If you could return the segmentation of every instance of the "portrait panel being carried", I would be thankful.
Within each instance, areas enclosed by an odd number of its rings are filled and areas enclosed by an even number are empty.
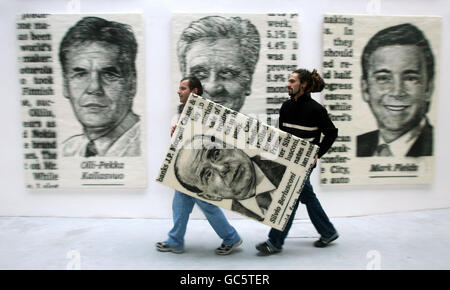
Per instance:
[[[281,231],[289,218],[293,206],[298,198],[303,185],[309,175],[318,147],[307,141],[260,122],[252,118],[196,95],[191,94],[181,114],[169,148],[157,177],[157,181],[182,192],[266,224]]]

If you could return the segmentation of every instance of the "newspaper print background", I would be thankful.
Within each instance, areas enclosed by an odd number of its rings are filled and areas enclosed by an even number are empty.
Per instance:
[[[377,122],[367,102],[363,100],[361,58],[364,47],[376,33],[386,28],[406,23],[410,23],[422,31],[429,43],[434,57],[434,77],[429,109],[426,118],[431,127],[436,128],[436,109],[438,105],[439,87],[441,23],[441,17],[364,16],[360,15],[339,15],[329,14],[324,16],[323,33],[323,62],[322,73],[327,84],[322,93],[322,103],[328,111],[332,120],[339,129],[339,136],[327,154],[321,158],[321,185],[395,184],[408,184],[433,183],[434,157],[434,151],[426,156],[406,157],[405,153],[401,156],[357,156],[357,140],[359,136],[370,131],[377,130]],[[407,88],[404,82],[402,98],[397,97],[397,109],[404,109],[408,98],[412,94],[407,92]],[[394,58],[400,59],[409,53],[403,53]],[[396,64],[397,60],[390,60],[391,64]],[[415,59],[422,59],[419,55]],[[383,57],[388,57],[386,52]],[[431,137],[435,140],[436,136]]]
[[[234,50],[232,41],[217,42],[226,51],[218,53],[222,56],[231,55],[237,58],[241,58],[240,62],[244,62],[258,54],[255,70],[250,75],[250,79],[246,81],[251,88],[244,97],[245,101],[242,106],[229,107],[244,114],[254,117],[276,127],[278,120],[278,111],[282,103],[288,98],[286,85],[289,74],[297,68],[298,63],[299,42],[298,15],[294,13],[274,14],[183,14],[173,14],[172,23],[172,65],[173,85],[171,89],[174,93],[174,104],[178,104],[178,97],[175,93],[178,89],[180,79],[186,75],[181,73],[180,60],[177,55],[177,48],[182,32],[193,22],[204,18],[220,16],[226,19],[238,17],[245,21],[249,21],[255,28],[259,36],[260,48],[254,53],[250,52],[250,55],[236,55]],[[242,89],[239,93],[233,91],[233,83],[243,71],[234,71],[228,79],[228,85],[224,85],[224,90],[220,92],[210,92],[218,88],[212,88],[213,84],[217,86],[224,83],[218,70],[209,73],[209,79],[199,73],[192,73],[202,80],[205,91],[203,96],[218,103],[218,95],[222,94],[223,98],[230,98],[234,96],[246,94],[246,89]],[[249,30],[244,24],[242,29],[234,28],[239,39],[243,42],[247,42],[245,34],[250,35]],[[217,30],[227,30],[235,24],[221,24],[221,29],[213,28]],[[204,42],[212,50],[215,42]],[[189,49],[191,54],[200,54]],[[246,50],[241,48],[240,52]],[[217,76],[212,75],[217,72]]]
[[[146,187],[147,183],[146,178],[145,123],[144,59],[143,24],[141,15],[137,14],[88,15],[78,14],[26,14],[17,16],[17,32],[19,79],[21,90],[20,98],[22,107],[25,181],[26,187],[32,189],[47,188],[101,188],[124,187]],[[69,28],[75,25],[78,21],[87,16],[95,16],[108,20],[130,25],[138,45],[136,61],[136,93],[134,97],[132,110],[140,119],[140,135],[135,135],[140,141],[137,145],[136,149],[139,153],[132,157],[122,157],[118,156],[102,157],[64,156],[62,149],[64,141],[72,136],[82,134],[83,128],[75,116],[69,100],[64,97],[62,71],[58,55],[61,41]]]

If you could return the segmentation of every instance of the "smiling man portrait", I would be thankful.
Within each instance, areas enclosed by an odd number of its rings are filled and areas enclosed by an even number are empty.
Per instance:
[[[372,37],[364,49],[362,57],[362,65],[363,75],[361,81],[362,92],[364,101],[367,102],[377,122],[378,130],[370,132],[357,136],[357,157],[382,156],[403,156],[416,157],[433,155],[433,128],[427,117],[433,90],[434,68],[434,57],[429,43],[422,32],[414,25],[407,23],[386,28]]]

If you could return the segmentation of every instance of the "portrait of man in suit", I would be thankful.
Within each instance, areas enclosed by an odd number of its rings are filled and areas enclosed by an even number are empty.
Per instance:
[[[380,31],[373,36],[365,46],[362,56],[362,74],[361,85],[363,100],[367,102],[377,122],[379,129],[357,136],[357,157],[382,156],[390,156],[399,157],[403,156],[416,157],[433,155],[433,128],[427,117],[433,91],[434,67],[434,57],[429,43],[422,31],[410,23],[406,23],[389,27]]]
[[[214,201],[227,201],[229,204],[227,208],[260,221],[264,220],[265,214],[272,201],[272,193],[279,185],[286,169],[285,166],[270,160],[264,160],[258,155],[251,157],[241,150],[226,144],[213,136],[203,135],[196,135],[184,145],[179,151],[175,161],[175,175],[180,184],[185,188],[203,198]]]
[[[63,94],[70,101],[74,114],[83,127],[83,133],[71,137],[63,142],[62,150],[64,156],[80,156],[84,157],[99,156],[129,157],[140,156],[140,116],[132,111],[133,102],[136,92],[136,68],[135,63],[137,51],[137,43],[133,32],[130,26],[96,17],[85,17],[68,30],[63,39],[60,46],[59,56],[63,71]]]
[[[239,112],[247,98],[251,93],[252,78],[259,57],[260,45],[260,38],[257,28],[248,20],[237,17],[207,16],[190,23],[188,27],[183,30],[177,44],[177,52],[180,71],[183,77],[194,76],[200,80],[204,89],[203,97]]]

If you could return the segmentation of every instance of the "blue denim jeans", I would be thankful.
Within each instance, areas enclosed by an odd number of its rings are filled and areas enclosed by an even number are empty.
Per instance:
[[[240,237],[235,229],[228,221],[220,208],[216,206],[185,194],[175,190],[172,206],[173,214],[173,220],[174,224],[168,235],[169,237],[166,242],[171,248],[179,250],[184,249],[184,238],[186,231],[188,220],[195,203],[198,205],[214,230],[223,241],[223,245],[232,245],[240,240]]]
[[[321,236],[326,239],[331,237],[337,233],[337,232],[333,225],[330,221],[322,207],[313,190],[313,188],[308,177],[307,181],[306,181],[299,198],[296,203],[285,228],[283,232],[272,228],[269,233],[269,242],[274,246],[279,249],[281,249],[291,227],[298,207],[300,202],[306,205],[307,211],[311,221],[318,232]]]

